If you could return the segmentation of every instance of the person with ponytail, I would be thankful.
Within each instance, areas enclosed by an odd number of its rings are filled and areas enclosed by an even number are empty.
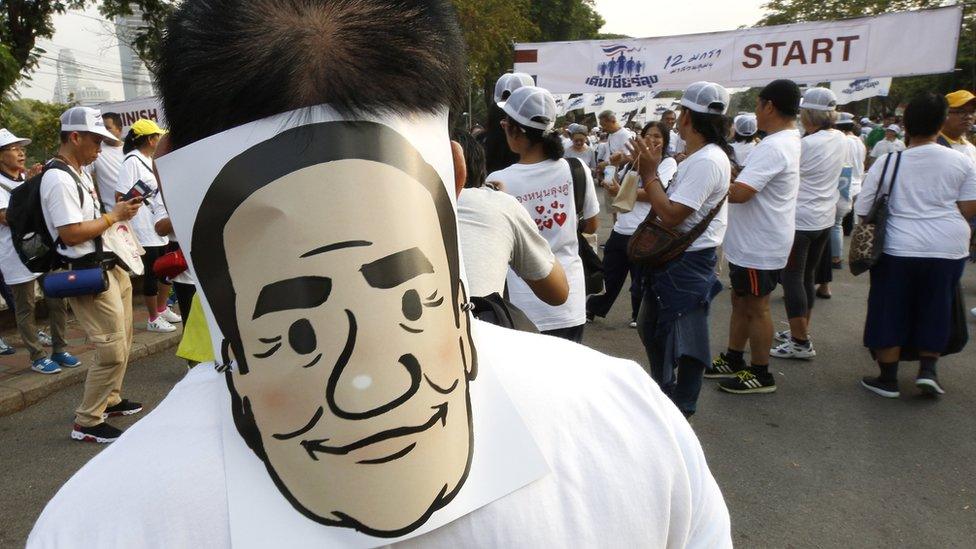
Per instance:
[[[493,97],[494,101],[488,108],[488,125],[484,134],[485,164],[488,173],[504,169],[518,162],[518,156],[509,148],[505,132],[499,123],[507,117],[498,104],[508,99],[512,92],[520,87],[533,85],[534,81],[530,75],[523,73],[504,73],[496,82]]]
[[[680,102],[683,112],[675,126],[685,144],[685,160],[678,166],[676,175],[666,190],[658,174],[664,150],[663,143],[650,144],[635,138],[628,147],[635,159],[654,214],[663,225],[681,233],[687,233],[705,220],[714,209],[720,209],[697,239],[676,259],[659,268],[646,270],[643,300],[638,318],[639,334],[647,352],[652,377],[687,418],[695,413],[705,368],[710,362],[708,316],[711,300],[722,290],[716,274],[717,249],[723,242],[727,221],[727,198],[731,177],[731,157],[734,153],[728,142],[729,120],[725,115],[731,98],[725,87],[709,82],[696,82],[686,90]]]
[[[564,149],[560,136],[553,132],[556,115],[555,101],[547,90],[532,86],[523,86],[513,91],[506,101],[498,103],[506,116],[501,122],[510,150],[518,155],[519,162],[487,176],[488,183],[495,183],[512,196],[525,208],[562,266],[569,283],[569,297],[563,305],[554,306],[542,302],[522,279],[509,273],[508,288],[510,300],[527,315],[541,332],[577,342],[581,341],[586,319],[585,306],[586,293],[583,266],[579,254],[577,228],[580,222],[583,233],[594,233],[597,228],[598,201],[590,170],[584,167],[581,171],[585,177],[585,191],[582,212],[578,212],[574,199],[574,182],[570,162],[580,162],[576,159],[563,159]]]
[[[124,157],[119,173],[116,190],[116,197],[119,201],[140,182],[149,188],[150,195],[146,202],[147,207],[141,209],[130,222],[134,234],[145,250],[142,259],[145,271],[143,275],[143,297],[148,314],[147,331],[168,333],[178,329],[172,324],[183,321],[181,316],[170,310],[167,304],[171,286],[160,281],[153,271],[153,262],[164,253],[169,239],[156,233],[153,212],[155,208],[162,208],[162,200],[158,193],[159,187],[153,167],[153,158],[157,145],[165,132],[153,120],[141,119],[134,122],[123,141],[123,151]]]

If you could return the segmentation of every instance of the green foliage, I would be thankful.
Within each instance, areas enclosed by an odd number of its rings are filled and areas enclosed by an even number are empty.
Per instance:
[[[32,143],[28,148],[28,165],[38,162],[43,162],[55,155],[59,146],[60,124],[60,115],[71,105],[50,103],[29,99],[18,99],[0,105],[0,125],[18,136],[33,139]]]
[[[874,98],[871,102],[873,114],[881,115],[893,112],[900,105],[905,103],[918,93],[924,91],[933,91],[945,93],[959,89],[976,89],[976,9],[976,2],[968,0],[961,3],[966,5],[958,47],[956,71],[952,73],[917,77],[895,78],[887,98]],[[763,7],[769,12],[757,25],[764,26],[811,21],[831,20],[878,15],[886,13],[937,7],[955,2],[940,0],[770,0]],[[867,109],[866,100],[844,106],[848,112],[865,113]]]

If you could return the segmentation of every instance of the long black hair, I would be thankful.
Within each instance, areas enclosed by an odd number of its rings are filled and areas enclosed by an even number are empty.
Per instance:
[[[149,139],[153,135],[137,135],[131,128],[123,140],[123,154],[127,154],[132,151],[140,149]]]
[[[641,130],[640,135],[643,139],[646,136],[649,130],[653,128],[657,128],[661,134],[663,139],[662,148],[662,159],[670,156],[668,152],[670,141],[670,137],[671,131],[663,121],[652,121],[645,124]]]
[[[690,116],[691,124],[694,130],[701,135],[705,140],[706,144],[714,144],[720,147],[730,158],[734,158],[734,152],[727,139],[729,133],[731,122],[727,116],[719,114],[701,113],[688,109],[684,109],[682,116]]]
[[[563,158],[565,152],[563,144],[559,134],[553,131],[547,132],[540,129],[527,127],[520,124],[509,116],[506,119],[509,127],[515,127],[522,131],[532,145],[541,144],[544,156],[550,160],[557,160]]]

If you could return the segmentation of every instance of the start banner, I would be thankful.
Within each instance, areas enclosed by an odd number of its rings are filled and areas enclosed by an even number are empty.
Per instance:
[[[724,32],[651,38],[516,44],[514,70],[535,76],[538,85],[556,93],[583,93],[679,90],[696,81],[709,80],[729,87],[758,86],[781,77],[803,82],[851,80],[871,76],[907,76],[949,72],[954,69],[962,16],[962,5],[941,8],[835,21],[824,21],[745,29]]]

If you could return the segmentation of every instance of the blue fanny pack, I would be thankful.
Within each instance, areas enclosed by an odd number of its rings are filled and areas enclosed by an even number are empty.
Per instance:
[[[45,296],[52,298],[64,298],[99,294],[105,291],[109,285],[107,274],[104,268],[100,265],[94,267],[64,271],[49,272],[41,277],[41,285]]]

